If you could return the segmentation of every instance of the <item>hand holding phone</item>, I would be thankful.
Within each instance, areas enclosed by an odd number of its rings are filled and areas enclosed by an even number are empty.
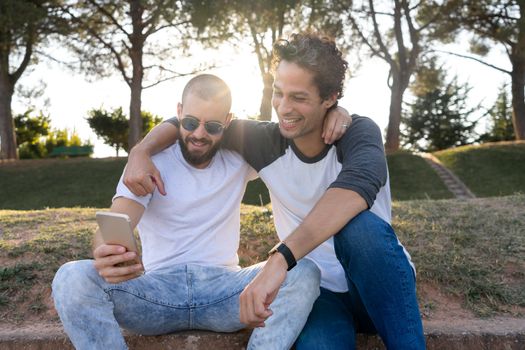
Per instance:
[[[124,214],[109,212],[97,212],[96,215],[97,222],[99,226],[101,237],[105,244],[96,248],[94,252],[95,260],[95,265],[101,276],[105,278],[107,282],[116,283],[140,276],[143,272],[143,268],[140,256],[140,250],[134,236],[129,217]]]

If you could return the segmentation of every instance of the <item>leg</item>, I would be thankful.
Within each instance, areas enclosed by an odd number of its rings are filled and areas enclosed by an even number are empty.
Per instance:
[[[278,293],[277,297],[271,305],[273,314],[265,323],[265,327],[261,328],[256,328],[252,334],[248,345],[248,349],[287,349],[291,348],[304,326],[315,301],[318,297],[320,293],[320,272],[315,264],[311,261],[307,259],[302,259],[298,263],[288,274],[286,279]]]
[[[113,305],[103,289],[104,281],[98,274],[90,260],[85,260],[67,263],[60,268],[55,276],[52,286],[55,307],[59,315],[65,330],[76,349],[102,349],[106,348],[119,349],[127,349],[118,324],[113,315]]]
[[[348,293],[336,293],[321,287],[321,293],[319,297],[316,301],[305,325],[295,344],[296,350],[342,350],[355,349],[355,329],[350,306],[350,302]]]
[[[305,260],[299,263],[288,275],[271,307],[274,313],[266,322],[266,327],[256,328],[253,332],[248,345],[248,349],[287,349],[291,347],[303,326],[314,302],[319,293],[319,270],[311,261]],[[195,308],[194,327],[200,329],[208,329],[216,331],[234,331],[245,327],[239,320],[239,295],[265,264],[261,263],[238,271],[229,271],[221,275],[216,275],[212,278],[208,275],[204,275],[204,267],[191,267],[195,272],[192,277],[195,293],[193,297]]]
[[[175,268],[165,274],[150,273],[138,278],[117,284],[108,284],[99,275],[95,269],[91,260],[85,260],[65,264],[58,271],[53,282],[53,294],[56,308],[64,326],[66,332],[77,349],[125,349],[126,345],[121,333],[120,326],[141,334],[161,334],[183,329],[188,329],[188,315],[186,275],[184,266]]]
[[[388,349],[425,349],[425,340],[416,295],[414,274],[402,247],[399,242],[391,226],[369,211],[365,211],[348,223],[334,238],[334,244],[337,257],[344,268],[349,285],[355,290],[359,299],[352,297],[354,305],[358,299],[362,304]]]

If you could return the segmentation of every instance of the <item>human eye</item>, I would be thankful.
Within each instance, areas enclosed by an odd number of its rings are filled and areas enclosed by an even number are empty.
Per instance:
[[[292,97],[294,101],[300,102],[304,102],[308,99],[306,97],[302,96],[300,96],[296,95]]]

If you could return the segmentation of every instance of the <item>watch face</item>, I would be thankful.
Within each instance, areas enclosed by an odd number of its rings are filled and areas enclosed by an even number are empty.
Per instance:
[[[281,244],[281,242],[278,243],[272,248],[271,249],[268,253],[268,255],[271,255],[277,252],[278,250],[278,248]]]

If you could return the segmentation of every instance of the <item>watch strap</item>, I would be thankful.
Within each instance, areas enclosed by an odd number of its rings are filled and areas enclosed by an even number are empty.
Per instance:
[[[288,248],[284,242],[280,242],[269,251],[269,255],[273,255],[274,253],[278,252],[282,254],[286,261],[288,266],[287,271],[290,271],[297,263],[295,258],[293,254],[289,248]]]

